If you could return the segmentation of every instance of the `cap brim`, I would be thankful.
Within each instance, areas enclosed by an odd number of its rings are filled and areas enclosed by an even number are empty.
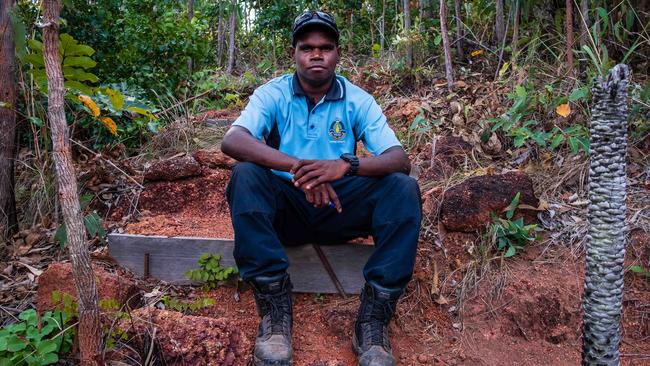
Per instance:
[[[338,30],[329,23],[322,20],[318,18],[312,18],[294,29],[292,36],[293,40],[305,32],[310,30],[314,30],[318,29],[323,30],[333,35],[338,44],[339,38],[339,34]]]

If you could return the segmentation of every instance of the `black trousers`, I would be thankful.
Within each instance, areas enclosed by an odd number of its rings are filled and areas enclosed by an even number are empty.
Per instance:
[[[412,275],[421,221],[421,199],[419,187],[414,179],[402,173],[395,173],[380,177],[345,177],[332,183],[344,210],[340,214],[333,208],[316,208],[306,201],[304,192],[276,175],[270,169],[251,163],[246,162],[235,165],[226,193],[230,208],[235,237],[234,257],[240,274],[246,282],[258,276],[271,276],[285,271],[289,264],[283,245],[297,245],[309,243],[328,243],[342,242],[362,236],[372,235],[376,248],[364,267],[364,279],[388,288],[405,287]]]

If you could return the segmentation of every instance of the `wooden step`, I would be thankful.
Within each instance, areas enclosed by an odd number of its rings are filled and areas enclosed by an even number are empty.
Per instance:
[[[204,253],[221,254],[221,267],[236,266],[233,256],[234,240],[207,238],[152,236],[125,234],[108,234],[109,255],[122,265],[141,277],[145,274],[145,262],[148,262],[148,274],[153,278],[175,284],[187,284],[191,282],[184,276],[187,271],[198,268],[198,259]],[[334,282],[330,277],[317,252],[315,245],[309,244],[300,246],[284,247],[290,262],[289,271],[294,288],[294,292],[331,294],[339,292]],[[349,244],[323,245],[319,246],[346,294],[359,294],[365,282],[362,272],[364,265],[372,253],[374,246],[366,244]]]

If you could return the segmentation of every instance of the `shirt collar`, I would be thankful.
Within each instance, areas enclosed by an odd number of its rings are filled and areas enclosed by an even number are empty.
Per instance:
[[[324,100],[329,101],[333,101],[341,99],[345,96],[345,89],[342,82],[338,77],[334,76],[334,79],[332,83],[325,96]],[[302,95],[307,96],[299,81],[296,73],[294,73],[292,80],[293,95]]]

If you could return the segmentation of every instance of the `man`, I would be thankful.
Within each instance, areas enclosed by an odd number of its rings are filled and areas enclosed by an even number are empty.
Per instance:
[[[416,181],[409,177],[410,162],[377,103],[369,94],[335,73],[340,54],[339,33],[334,19],[326,12],[307,12],[297,17],[294,22],[291,52],[296,66],[295,74],[278,77],[255,90],[247,106],[222,140],[222,151],[240,161],[234,168],[227,192],[235,235],[234,255],[241,277],[251,284],[261,319],[254,352],[255,365],[292,365],[291,337],[292,319],[291,283],[286,270],[289,263],[282,245],[343,241],[372,234],[376,247],[364,268],[365,285],[352,341],[360,365],[396,365],[388,340],[387,325],[394,313],[397,302],[412,274],[421,219],[420,193]],[[354,155],[357,140],[362,141],[372,157],[359,158]]]

